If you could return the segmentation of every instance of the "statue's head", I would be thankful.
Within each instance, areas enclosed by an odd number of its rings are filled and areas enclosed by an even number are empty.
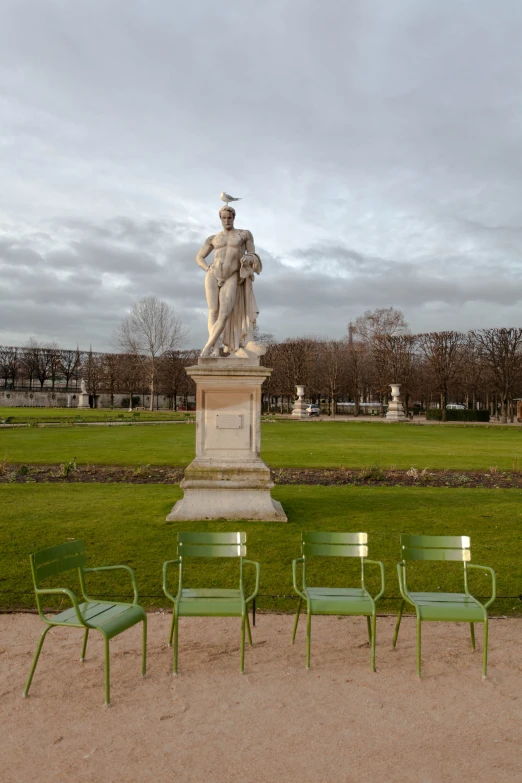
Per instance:
[[[224,229],[231,229],[233,226],[236,213],[233,207],[227,205],[222,207],[219,211],[219,215]]]

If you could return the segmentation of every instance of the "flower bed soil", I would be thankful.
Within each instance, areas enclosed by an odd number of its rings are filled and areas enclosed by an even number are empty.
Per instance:
[[[285,468],[272,471],[272,477],[276,484],[328,485],[413,486],[488,488],[522,488],[522,473],[514,472],[448,471],[388,470],[373,467],[359,470],[347,469],[299,469]],[[146,465],[129,467],[88,465],[79,465],[75,467],[69,463],[64,465],[30,465],[11,464],[4,466],[0,478],[0,483],[121,483],[144,484],[168,484],[179,483],[183,477],[183,469]]]

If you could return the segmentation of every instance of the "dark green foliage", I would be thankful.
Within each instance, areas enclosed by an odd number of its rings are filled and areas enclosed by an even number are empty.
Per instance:
[[[486,410],[472,410],[470,409],[458,410],[451,409],[446,411],[446,421],[471,422],[489,422],[490,418],[490,413]],[[426,416],[427,420],[442,421],[442,409],[427,409]]]
[[[138,396],[133,396],[132,399],[132,407],[135,407],[140,406],[141,402],[141,398]],[[124,408],[128,408],[129,404],[130,398],[124,397],[126,398],[122,398],[120,405]]]

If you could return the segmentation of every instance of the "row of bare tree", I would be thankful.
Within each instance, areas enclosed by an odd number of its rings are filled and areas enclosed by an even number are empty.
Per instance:
[[[479,405],[505,421],[514,417],[514,398],[522,396],[522,328],[492,328],[475,330],[465,333],[450,331],[410,334],[403,314],[392,307],[367,312],[349,324],[347,339],[333,340],[308,337],[270,344],[264,363],[274,369],[265,390],[278,399],[282,409],[286,398],[288,410],[297,384],[304,384],[311,400],[327,399],[331,415],[335,415],[338,400],[353,400],[355,416],[360,414],[360,401],[379,401],[382,407],[387,401],[390,383],[399,383],[406,410],[414,400],[426,408],[439,404],[444,420],[448,401],[461,402],[472,409]]]
[[[276,404],[282,410],[290,410],[297,384],[305,384],[307,397],[313,400],[327,400],[330,412],[334,416],[338,401],[353,401],[355,415],[359,415],[361,402],[377,401],[386,405],[390,382],[399,383],[406,410],[415,402],[427,408],[435,403],[441,406],[444,417],[448,401],[465,403],[469,407],[484,406],[504,421],[514,417],[513,399],[522,396],[522,328],[494,328],[474,330],[467,333],[448,331],[411,334],[402,312],[391,307],[367,312],[350,322],[346,338],[339,340],[322,339],[312,336],[276,342],[267,335],[257,337],[269,343],[263,363],[274,370],[264,387],[265,410]],[[178,397],[186,398],[194,392],[194,385],[185,372],[185,367],[197,361],[198,350],[180,350],[185,333],[178,319],[157,300],[146,298],[135,306],[120,328],[117,341],[122,353],[97,353],[60,349],[56,344],[44,345],[32,338],[22,347],[0,347],[0,388],[60,388],[67,391],[77,390],[81,379],[85,380],[90,394],[109,393],[112,399],[116,393],[150,395],[151,409],[159,395],[168,396],[174,408]]]
[[[61,349],[54,345],[40,345],[33,337],[26,346],[18,347],[0,346],[0,388],[7,390],[31,390],[35,389],[68,392],[78,392],[82,378],[90,395],[96,396],[102,393],[109,394],[114,405],[114,394],[126,394],[131,401],[137,395],[151,394],[151,366],[146,356],[132,353],[100,353]],[[196,392],[194,385],[185,372],[185,367],[197,361],[198,351],[170,350],[156,358],[152,376],[154,400],[150,400],[155,406],[159,395],[168,397],[172,407],[176,408],[178,398],[182,397],[186,408],[188,397]]]

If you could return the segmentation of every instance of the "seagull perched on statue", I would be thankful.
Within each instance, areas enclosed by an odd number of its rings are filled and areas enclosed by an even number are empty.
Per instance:
[[[220,195],[220,199],[228,205],[231,202],[241,200],[241,198],[235,198],[223,191]]]

